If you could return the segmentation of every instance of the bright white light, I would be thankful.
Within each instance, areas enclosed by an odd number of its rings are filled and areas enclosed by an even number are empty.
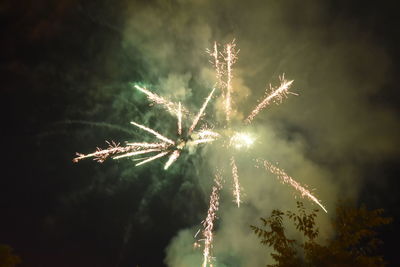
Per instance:
[[[230,146],[232,146],[236,148],[237,149],[244,148],[242,147],[248,148],[254,143],[254,139],[248,134],[247,133],[243,133],[237,132],[231,137],[230,142]]]

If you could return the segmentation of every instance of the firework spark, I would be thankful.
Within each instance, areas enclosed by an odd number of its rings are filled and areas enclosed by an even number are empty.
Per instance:
[[[167,162],[164,167],[165,170],[167,170],[178,158],[180,154],[180,151],[178,150],[174,150],[174,151],[170,156]]]
[[[211,253],[213,238],[213,234],[214,222],[216,218],[216,213],[219,207],[219,192],[222,187],[222,175],[218,172],[215,176],[214,180],[215,184],[212,189],[212,192],[210,198],[209,207],[206,219],[204,220],[203,225],[204,229],[202,233],[204,238],[203,264],[202,267],[206,267],[212,259]]]
[[[240,197],[240,188],[238,171],[234,156],[232,156],[231,159],[232,175],[234,183],[234,187],[233,194],[235,198],[235,201],[238,207],[240,207],[241,200]]]
[[[272,173],[276,175],[282,183],[289,184],[298,191],[299,191],[302,197],[307,197],[318,205],[327,213],[326,209],[315,196],[313,196],[309,190],[302,186],[296,181],[291,177],[284,172],[284,170],[280,169],[277,167],[273,165],[268,161],[266,160],[262,160],[264,161],[261,161],[265,169],[269,170]]]
[[[127,142],[126,144],[129,146],[133,147],[142,148],[152,148],[165,147],[166,144],[164,143],[143,143],[145,142],[139,143],[131,143]]]
[[[231,113],[232,107],[232,99],[231,97],[233,88],[232,87],[233,71],[232,73],[233,68],[233,64],[235,63],[237,56],[236,58],[235,46],[236,46],[234,41],[231,42],[233,43],[228,43],[225,47],[225,55],[226,55],[225,59],[227,67],[227,73],[226,92],[225,103],[226,119],[228,123],[230,120]]]
[[[148,150],[144,150],[131,152],[124,154],[112,157],[114,158],[112,159],[118,159],[126,157],[130,157],[138,155],[145,154],[153,152],[158,152],[162,150],[160,149],[146,149]]]
[[[217,86],[218,87],[222,88],[224,86],[222,82],[222,74],[223,76],[221,65],[219,58],[218,46],[217,42],[214,42],[214,45],[212,53],[211,51],[207,49],[208,54],[212,57],[212,60],[210,62],[214,65],[216,74]]]
[[[198,132],[199,137],[202,138],[208,138],[206,137],[215,138],[219,138],[220,136],[220,134],[211,130],[207,129],[205,129]]]
[[[140,162],[135,165],[135,166],[139,166],[154,160],[162,157],[168,154],[169,153],[167,150],[166,152],[162,152],[154,156]]]
[[[177,114],[178,113],[180,108],[181,108],[181,112],[188,113],[188,111],[183,107],[178,107],[182,104],[177,105],[177,104],[166,99],[152,92],[145,88],[138,85],[134,85],[135,88],[140,91],[147,95],[148,99],[152,102],[158,104],[162,106],[166,109],[171,113],[173,114]]]
[[[181,102],[179,102],[178,109],[177,117],[178,119],[178,134],[179,136],[182,135],[182,111]]]
[[[73,159],[73,163],[83,159],[93,157],[97,161],[101,163],[110,156],[112,155],[124,153],[134,153],[141,152],[137,150],[146,151],[151,148],[155,150],[149,152],[157,151],[161,150],[166,147],[166,143],[128,143],[128,145],[122,148],[119,143],[115,143],[114,141],[110,142],[106,141],[108,148],[104,149],[97,148],[96,152],[91,153],[87,154],[76,153],[77,157]],[[138,154],[143,154],[142,152]]]
[[[288,81],[284,78],[283,74],[280,78],[281,85],[277,88],[273,88],[270,84],[270,91],[271,91],[254,109],[246,119],[245,121],[247,124],[251,123],[254,118],[260,111],[266,107],[272,102],[278,103],[282,102],[282,99],[287,97],[288,94],[292,94],[296,95],[297,94],[288,91],[294,80]]]
[[[211,138],[206,138],[202,139],[199,139],[191,141],[190,144],[196,145],[204,143],[209,143],[214,141],[217,139]]]
[[[190,135],[193,131],[197,125],[200,119],[203,115],[206,108],[215,90],[215,88],[213,88],[213,89],[206,99],[202,106],[197,115],[193,121],[193,122],[190,128],[189,127],[188,135]]]
[[[128,143],[123,147],[118,143],[106,141],[108,145],[108,148],[104,149],[97,148],[95,152],[88,154],[75,153],[78,155],[73,159],[73,163],[83,159],[93,157],[97,162],[102,162],[110,156],[114,159],[118,159],[130,157],[157,152],[159,154],[135,160],[143,160],[135,165],[139,166],[170,154],[170,155],[164,167],[165,171],[177,160],[181,153],[182,149],[189,145],[197,145],[203,143],[208,143],[216,140],[219,136],[219,134],[208,129],[204,129],[197,133],[193,132],[204,114],[206,108],[215,90],[215,87],[206,99],[194,120],[193,120],[191,128],[188,130],[188,134],[183,141],[183,138],[174,141],[161,134],[153,129],[132,121],[131,124],[153,135],[162,142],[155,143],[139,142]],[[177,131],[179,136],[182,136],[182,117],[183,108],[180,102],[177,104],[170,102],[146,89],[136,85],[135,87],[146,94],[151,101],[165,106],[172,112],[173,110],[177,117]]]
[[[152,134],[158,138],[159,139],[172,145],[175,145],[175,142],[162,135],[156,131],[145,126],[132,121],[131,124],[136,126],[137,127],[142,129]]]

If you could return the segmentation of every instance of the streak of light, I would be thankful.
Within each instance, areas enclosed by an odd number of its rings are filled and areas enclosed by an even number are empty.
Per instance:
[[[205,139],[200,139],[194,140],[189,142],[189,144],[197,145],[198,144],[207,143],[215,141],[217,139],[211,138],[203,138]]]
[[[119,153],[125,153],[133,150],[137,150],[137,147],[133,146],[122,147],[118,144],[120,143],[110,142],[106,141],[106,143],[110,146],[106,149],[103,149],[97,148],[96,152],[90,153],[91,154],[86,154],[76,153],[77,157],[73,158],[73,162],[77,162],[80,160],[91,157],[94,157],[95,160],[101,163],[102,162],[108,157],[111,155]]]
[[[284,78],[283,74],[280,78],[280,82],[281,82],[280,86],[276,89],[271,87],[271,85],[270,84],[271,93],[269,94],[257,105],[246,119],[245,121],[247,124],[251,123],[255,116],[263,109],[269,105],[271,101],[275,101],[276,103],[281,102],[284,97],[287,97],[287,94],[290,93],[296,95],[295,93],[288,92],[289,89],[293,82],[293,80],[289,81],[288,81]]]
[[[154,130],[151,129],[145,126],[132,121],[131,124],[136,126],[137,127],[142,129],[154,135],[159,139],[166,142],[171,144],[174,145],[175,143],[175,142],[162,135]]]
[[[153,152],[157,152],[161,150],[162,149],[146,149],[148,150],[144,150],[136,151],[124,154],[112,157],[114,158],[112,159],[118,159],[126,157],[129,157],[137,155],[149,153]]]
[[[219,57],[218,46],[217,42],[214,42],[213,52],[212,50],[212,52],[208,50],[209,55],[213,58],[212,64],[213,64],[215,69],[217,82],[217,87],[221,88],[223,91],[224,84],[222,80],[222,78],[223,72],[221,68],[221,64],[219,60]]]
[[[164,167],[164,170],[166,170],[177,160],[180,155],[180,150],[174,150],[174,151],[170,156],[167,162]]]
[[[188,135],[190,135],[193,131],[197,125],[205,110],[215,90],[215,88],[213,88],[213,89],[206,99],[198,113],[193,121],[193,122],[190,128],[189,127]]]
[[[134,85],[135,88],[140,91],[147,95],[148,99],[155,103],[163,106],[170,112],[174,114],[176,114],[178,110],[177,104],[166,99],[152,92],[145,88],[138,85]],[[183,107],[182,106],[182,111],[185,111],[183,112],[188,113],[186,109]]]
[[[241,200],[240,197],[240,188],[238,171],[237,166],[235,160],[235,159],[232,155],[231,159],[232,175],[234,183],[234,187],[233,194],[235,198],[235,201],[238,207],[240,207]]]
[[[225,106],[226,118],[227,122],[229,122],[232,108],[232,102],[231,98],[232,90],[232,66],[234,63],[236,58],[235,57],[235,53],[234,48],[235,50],[235,44],[233,40],[232,43],[228,43],[225,48],[226,54],[226,58],[225,58],[227,66],[227,81],[226,85]]]
[[[296,181],[291,177],[284,172],[284,170],[280,169],[272,164],[266,160],[263,160],[263,163],[264,167],[272,173],[276,175],[282,183],[290,184],[293,188],[300,192],[301,196],[303,197],[307,197],[318,205],[327,213],[326,209],[315,196],[312,195],[310,191],[302,186]]]
[[[220,173],[217,173],[214,180],[215,184],[212,189],[212,192],[210,196],[210,201],[207,216],[203,224],[204,228],[202,233],[204,237],[203,263],[202,267],[206,267],[208,263],[212,259],[210,250],[214,246],[212,245],[213,239],[213,235],[214,221],[216,218],[216,213],[219,207],[219,192],[222,187],[222,177]]]
[[[162,147],[166,147],[166,144],[164,143],[152,143],[140,142],[137,142],[133,143],[127,143],[125,144],[132,147],[143,148],[151,148]]]
[[[139,166],[154,160],[162,157],[168,154],[169,153],[167,150],[166,152],[162,152],[154,156],[147,159],[136,164],[135,166]]]
[[[198,131],[198,135],[201,137],[199,138],[205,138],[209,137],[216,138],[220,137],[220,134],[216,132],[206,129],[207,130],[203,130],[199,132]]]
[[[179,102],[178,107],[178,111],[177,115],[178,119],[178,134],[179,136],[182,135],[182,111],[181,102]]]
[[[199,230],[195,233],[194,238],[197,238],[197,235],[200,233],[201,229],[197,229]]]

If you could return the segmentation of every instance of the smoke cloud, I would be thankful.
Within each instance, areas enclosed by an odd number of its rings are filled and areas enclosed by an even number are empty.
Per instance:
[[[398,155],[399,118],[395,110],[383,105],[379,101],[381,95],[385,94],[384,86],[391,79],[391,61],[383,49],[374,40],[374,35],[353,22],[329,15],[329,7],[318,1],[211,1],[203,0],[183,1],[154,1],[140,4],[136,2],[127,4],[123,34],[124,49],[140,55],[144,63],[143,75],[146,82],[150,82],[162,94],[172,99],[185,101],[188,106],[196,110],[215,82],[213,69],[204,50],[212,47],[214,39],[222,44],[235,38],[240,49],[239,58],[234,71],[234,104],[237,121],[249,113],[270,83],[278,84],[278,76],[284,73],[288,79],[295,80],[293,89],[299,96],[291,96],[279,106],[270,106],[257,117],[250,131],[256,138],[256,146],[239,156],[238,163],[240,180],[245,194],[243,207],[237,209],[230,194],[233,185],[227,173],[216,232],[214,254],[217,258],[217,266],[261,266],[267,262],[265,250],[248,228],[250,224],[256,224],[259,217],[268,215],[272,209],[292,209],[295,204],[292,190],[276,181],[274,175],[253,168],[253,158],[262,157],[274,162],[300,182],[316,189],[315,193],[326,205],[330,214],[320,214],[321,240],[330,237],[329,217],[333,216],[335,203],[339,200],[349,198],[356,199],[362,180],[362,167],[371,162]],[[167,248],[166,264],[171,267],[200,265],[201,251],[192,249],[196,228],[181,229]],[[212,148],[202,152],[207,154],[203,167],[214,166],[218,159],[225,156],[222,152]],[[206,203],[212,184],[212,178],[199,177]],[[221,119],[219,103],[215,102],[217,113],[214,118]],[[199,175],[213,175],[199,168]]]

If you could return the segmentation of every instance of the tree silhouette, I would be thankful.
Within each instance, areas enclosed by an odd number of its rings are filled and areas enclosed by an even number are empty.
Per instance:
[[[274,252],[270,254],[276,262],[274,265],[266,265],[272,267],[317,266],[335,267],[338,266],[361,266],[365,267],[374,266],[386,266],[383,257],[376,254],[376,250],[382,242],[379,238],[375,229],[380,226],[388,224],[393,220],[387,217],[382,217],[383,209],[367,210],[365,206],[357,208],[347,206],[342,203],[337,206],[335,219],[331,222],[335,233],[332,239],[328,240],[326,245],[321,245],[316,242],[319,232],[318,228],[315,221],[318,211],[317,209],[307,212],[302,202],[297,202],[297,214],[290,211],[285,213],[279,210],[273,210],[271,214],[267,219],[261,217],[262,227],[251,225],[250,227],[261,240],[262,244],[273,248]],[[303,234],[305,242],[300,243],[294,239],[290,239],[286,236],[283,222],[285,217],[292,221],[297,230]]]

